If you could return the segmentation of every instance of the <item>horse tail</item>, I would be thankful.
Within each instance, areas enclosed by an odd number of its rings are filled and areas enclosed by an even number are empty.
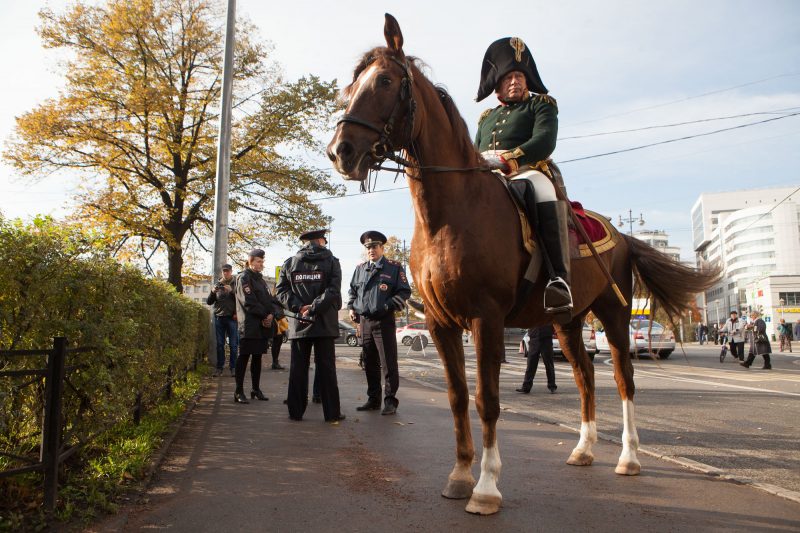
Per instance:
[[[699,293],[704,291],[720,279],[721,273],[719,267],[697,269],[683,264],[674,260],[656,249],[640,240],[627,235],[623,235],[630,251],[630,255],[637,285],[645,287],[650,293],[653,304],[657,304],[663,307],[670,319],[674,319],[683,313],[689,306],[691,300]]]

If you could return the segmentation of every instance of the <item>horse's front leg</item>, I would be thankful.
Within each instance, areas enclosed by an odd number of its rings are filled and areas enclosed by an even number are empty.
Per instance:
[[[465,499],[471,496],[475,482],[472,472],[472,464],[474,457],[474,450],[469,417],[469,391],[466,377],[462,336],[462,330],[458,328],[446,328],[431,324],[430,330],[444,367],[448,385],[448,395],[454,422],[454,428],[456,439],[456,462],[453,469],[448,478],[448,482],[442,493],[443,497],[455,499]]]
[[[499,383],[500,363],[504,356],[503,323],[497,320],[475,319],[473,323],[473,330],[477,352],[477,363],[478,367],[476,389],[476,406],[482,421],[483,439],[483,452],[481,464],[481,474],[466,508],[468,512],[485,515],[496,513],[502,505],[502,497],[497,487],[502,464],[500,458],[496,434],[496,424],[499,417]]]
[[[583,316],[576,317],[568,324],[556,327],[559,332],[559,339],[564,354],[572,365],[574,378],[580,392],[581,404],[581,425],[579,441],[566,462],[571,465],[587,466],[592,464],[594,457],[592,449],[597,440],[595,413],[594,367],[585,349],[582,338]]]

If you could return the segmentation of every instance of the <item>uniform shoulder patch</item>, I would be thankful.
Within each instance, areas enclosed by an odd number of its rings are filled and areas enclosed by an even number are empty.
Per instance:
[[[551,96],[544,94],[537,94],[534,99],[535,102],[543,102],[552,105],[557,108],[558,107],[556,99]]]
[[[481,114],[478,121],[479,125],[494,109],[495,108],[489,108],[491,109],[487,109],[481,113]]]

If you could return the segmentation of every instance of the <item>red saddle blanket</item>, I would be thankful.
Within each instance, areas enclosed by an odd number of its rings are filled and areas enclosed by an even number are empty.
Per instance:
[[[603,240],[609,236],[606,226],[603,223],[587,213],[580,202],[575,201],[571,201],[572,207],[588,236],[593,243]],[[585,244],[584,240],[578,232],[574,229],[570,227],[570,232],[575,234],[576,239],[578,243]]]

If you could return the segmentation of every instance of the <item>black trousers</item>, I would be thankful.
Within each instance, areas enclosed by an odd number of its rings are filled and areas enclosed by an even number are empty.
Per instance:
[[[530,342],[527,358],[527,364],[523,382],[522,388],[529,391],[532,387],[538,366],[540,355],[545,367],[548,389],[556,389],[553,353],[552,337],[544,340],[535,339]]]
[[[396,407],[399,403],[395,396],[399,386],[399,376],[397,352],[396,331],[394,317],[391,313],[378,321],[361,317],[363,350],[365,355],[364,366],[367,379],[369,401],[379,404],[382,390],[381,383],[381,372],[382,370],[385,382],[383,390],[384,401],[386,405],[392,404]]]
[[[312,348],[315,355],[315,381],[318,381],[319,393],[322,403],[324,417],[326,421],[337,419],[341,415],[339,391],[336,372],[334,338],[308,338],[291,340],[291,355],[287,403],[289,414],[292,418],[303,418],[308,402],[308,376]]]
[[[273,365],[278,363],[282,344],[283,344],[283,335],[278,335],[274,337],[273,336],[271,350],[272,361]]]
[[[744,361],[744,342],[729,342],[731,355],[735,358],[737,358],[741,361]]]
[[[252,359],[250,368],[251,374],[252,390],[260,390],[260,380],[262,360],[262,353],[251,353],[241,352],[236,362],[235,376],[236,386],[236,392],[243,392],[244,380],[246,370],[248,361],[252,354]]]

